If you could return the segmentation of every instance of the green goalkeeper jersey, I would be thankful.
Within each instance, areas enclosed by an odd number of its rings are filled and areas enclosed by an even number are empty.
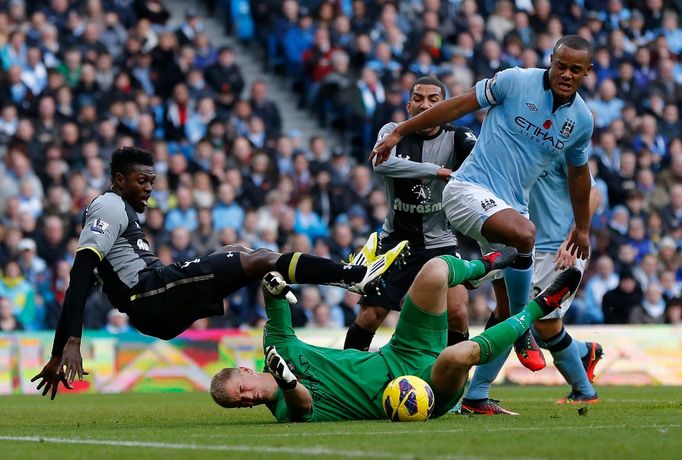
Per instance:
[[[299,380],[310,392],[313,400],[313,409],[308,415],[296,417],[296,421],[329,421],[363,419],[384,419],[385,415],[381,402],[384,388],[394,378],[404,375],[414,375],[423,379],[434,389],[435,401],[432,418],[441,416],[453,407],[461,396],[464,386],[453,394],[440,394],[433,386],[431,375],[432,367],[440,353],[446,347],[447,333],[447,312],[435,315],[426,312],[408,302],[404,305],[393,336],[389,342],[378,351],[369,353],[351,349],[341,350],[314,346],[304,343],[297,338],[291,325],[291,313],[288,303],[284,300],[266,298],[267,321],[264,332],[264,347],[275,345],[279,353],[288,363]],[[278,421],[293,421],[281,390],[277,390],[274,401],[266,404]]]
[[[351,349],[341,350],[309,345],[297,338],[291,325],[290,307],[285,300],[273,299],[265,299],[268,319],[264,332],[264,347],[275,345],[278,352],[287,362],[298,379],[309,391],[313,400],[312,412],[295,420],[298,421],[333,421],[355,419],[380,419],[385,417],[381,402],[382,391],[394,376],[390,375],[387,363],[378,351],[369,353]],[[290,416],[282,391],[278,390],[274,400],[266,405],[279,422],[294,421]]]

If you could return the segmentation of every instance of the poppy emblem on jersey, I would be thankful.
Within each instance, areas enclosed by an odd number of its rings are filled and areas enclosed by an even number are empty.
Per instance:
[[[551,120],[545,120],[544,124],[543,122],[543,127],[544,129],[548,129],[550,128],[552,124]]]
[[[569,137],[573,130],[575,126],[575,122],[573,120],[567,119],[563,125],[559,133],[561,136],[566,138]]]
[[[98,233],[103,234],[110,224],[106,222],[99,218],[96,218],[91,227],[91,231]]]
[[[538,112],[538,108],[535,104],[528,102],[526,104],[529,109],[534,112]]]

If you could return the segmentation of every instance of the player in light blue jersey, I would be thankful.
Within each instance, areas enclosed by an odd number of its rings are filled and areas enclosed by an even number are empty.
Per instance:
[[[516,247],[519,253],[515,264],[505,270],[504,276],[511,312],[518,312],[529,298],[532,278],[532,254],[535,241],[535,227],[528,217],[528,194],[541,172],[558,156],[565,156],[568,164],[568,182],[575,223],[568,240],[568,252],[581,259],[589,258],[589,205],[590,182],[586,151],[593,129],[592,115],[581,97],[577,93],[583,79],[591,71],[592,49],[590,43],[578,36],[567,36],[558,40],[554,48],[549,69],[510,69],[499,72],[492,78],[479,81],[473,88],[461,95],[447,100],[401,124],[374,147],[370,158],[378,165],[388,158],[392,149],[405,135],[442,124],[485,107],[490,107],[483,124],[478,142],[469,157],[451,179],[443,192],[443,207],[453,228],[477,240],[483,252],[493,251],[500,244]],[[515,346],[519,358],[530,370],[540,370],[546,363],[531,334],[525,334]],[[494,282],[496,294],[504,296],[504,286]],[[494,313],[486,327],[494,325],[498,320]],[[558,208],[553,212],[569,212]]]
[[[536,246],[533,282],[533,292],[539,292],[549,285],[566,267],[575,267],[583,274],[588,261],[578,259],[567,250],[568,237],[574,224],[573,214],[568,212],[556,212],[557,209],[566,209],[570,207],[569,193],[567,180],[568,168],[565,157],[559,156],[541,175],[529,194],[529,215],[536,228]],[[563,301],[560,308],[533,324],[542,346],[551,352],[555,365],[572,388],[568,396],[557,401],[557,404],[594,403],[598,401],[597,393],[591,385],[594,377],[594,369],[603,354],[602,347],[594,342],[584,342],[573,339],[563,327],[562,318],[573,302],[574,294]],[[508,355],[508,351],[482,367],[478,367],[461,405],[462,413],[493,415],[501,414],[518,415],[500,406],[499,401],[489,398],[489,390]],[[590,197],[590,216],[598,205],[599,195],[593,179]],[[506,311],[508,307],[506,297],[497,298],[498,309]]]

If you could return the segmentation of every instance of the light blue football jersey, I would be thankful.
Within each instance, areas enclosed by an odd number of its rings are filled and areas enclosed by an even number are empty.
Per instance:
[[[570,199],[567,177],[568,169],[565,156],[560,156],[549,165],[541,174],[529,194],[529,207],[530,219],[536,226],[536,240],[535,247],[537,252],[544,252],[555,253],[566,238],[574,223],[574,216]],[[591,187],[595,187],[596,183],[591,175]]]
[[[528,211],[528,194],[542,171],[558,156],[565,156],[570,165],[581,166],[587,162],[587,150],[593,129],[593,117],[580,95],[576,94],[572,100],[552,112],[553,98],[546,70],[513,68],[498,72],[493,78],[480,80],[475,87],[477,100],[481,107],[490,107],[483,124],[479,138],[472,152],[459,170],[452,174],[455,179],[480,185],[492,191],[516,210],[525,215]]]

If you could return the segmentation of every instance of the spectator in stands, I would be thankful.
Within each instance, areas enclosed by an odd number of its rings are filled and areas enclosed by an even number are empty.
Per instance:
[[[635,277],[642,288],[645,292],[647,290],[650,284],[658,284],[660,281],[658,275],[658,264],[656,256],[652,254],[649,254],[640,259],[636,257],[634,261],[639,263],[635,266],[634,266],[632,270]]]
[[[107,322],[104,328],[108,333],[116,335],[128,333],[132,331],[131,327],[128,320],[128,315],[114,308],[112,308],[107,315]]]
[[[298,233],[302,233],[308,236],[311,244],[318,238],[328,236],[329,230],[320,217],[313,209],[313,202],[311,197],[308,195],[301,197],[295,211],[295,218],[294,231]]]
[[[354,156],[359,160],[364,158],[369,150],[370,145],[374,143],[371,138],[373,125],[372,121],[376,108],[385,101],[385,91],[382,83],[378,78],[376,71],[366,66],[362,71],[362,76],[355,86],[350,88],[346,97],[348,108],[347,107],[348,126],[357,133],[354,141]]]
[[[678,297],[669,300],[666,305],[665,318],[665,322],[669,324],[673,324],[677,325],[682,324],[682,298]]]
[[[611,78],[603,80],[599,87],[599,99],[588,101],[588,106],[592,111],[595,116],[595,126],[598,128],[604,128],[610,125],[613,120],[620,117],[625,102],[617,97],[617,87]]]
[[[241,228],[244,220],[245,213],[241,206],[235,202],[235,191],[233,186],[228,183],[222,183],[219,187],[218,191],[217,202],[211,213],[212,217],[212,224],[217,232],[227,227],[237,230]]]
[[[53,266],[55,262],[64,259],[66,255],[66,240],[63,221],[58,216],[47,216],[43,222],[43,230],[37,243],[39,256],[44,259],[48,266]]]
[[[629,322],[630,314],[633,309],[641,304],[643,297],[642,289],[629,268],[624,268],[620,270],[618,286],[605,294],[602,303],[602,307],[604,318],[604,323],[609,324],[625,324]]]
[[[576,321],[580,324],[599,324],[604,322],[602,307],[602,300],[606,292],[617,287],[619,280],[618,275],[614,273],[614,264],[610,257],[606,256],[601,256],[596,262],[596,272],[594,276],[588,280],[585,286],[585,311],[576,314]]]
[[[28,238],[24,238],[19,241],[17,247],[19,254],[17,261],[22,274],[30,284],[36,288],[47,281],[48,269],[46,262],[37,255],[37,247],[34,240]]]
[[[171,256],[173,260],[181,262],[191,260],[199,256],[198,252],[192,244],[191,234],[187,228],[180,226],[171,231],[171,239],[170,244]]]
[[[178,188],[176,195],[177,199],[177,206],[169,211],[166,217],[165,226],[166,230],[170,232],[179,227],[183,227],[190,232],[195,231],[198,225],[197,213],[193,201],[192,192],[189,188],[182,186]]]
[[[663,323],[666,306],[666,304],[662,296],[662,289],[659,283],[651,283],[645,290],[644,297],[640,305],[635,306],[630,312],[628,322],[632,324],[640,324]]]
[[[278,137],[281,131],[282,123],[280,113],[276,104],[267,98],[267,84],[262,80],[257,80],[252,83],[249,102],[252,108],[253,114],[259,117],[263,121],[268,137]]]
[[[670,203],[661,210],[661,216],[663,219],[664,228],[669,232],[682,227],[682,183],[678,183],[673,185],[669,192],[670,194]]]
[[[35,297],[36,293],[35,290],[22,274],[19,264],[14,260],[9,260],[4,264],[0,278],[0,297],[7,298],[11,303],[13,307],[13,312],[19,322],[27,328],[31,330],[40,329],[42,326],[42,312],[38,310]]]
[[[0,331],[5,332],[20,331],[24,330],[24,326],[17,318],[14,314],[14,309],[10,299],[0,296]]]
[[[637,252],[636,261],[639,262],[653,251],[653,244],[647,236],[646,233],[645,223],[642,217],[631,215],[629,223],[628,235],[626,239],[627,244],[633,246]]]
[[[206,69],[206,80],[213,90],[222,95],[222,100],[223,104],[232,105],[240,96],[244,87],[244,81],[240,70],[234,61],[234,52],[232,48],[228,46],[224,46],[219,49],[218,54],[217,62]]]

